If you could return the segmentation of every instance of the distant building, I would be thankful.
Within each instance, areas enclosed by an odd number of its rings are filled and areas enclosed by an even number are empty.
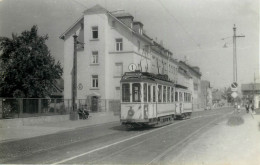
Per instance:
[[[212,87],[210,86],[210,82],[205,80],[201,80],[201,102],[202,100],[201,104],[202,108],[207,109],[211,107],[212,107]]]
[[[249,84],[243,84],[241,85],[241,89],[243,97],[243,101],[244,100],[247,102],[253,102],[255,107],[255,108],[259,108],[260,106],[260,83],[253,83]]]
[[[179,65],[187,71],[192,78],[193,83],[191,88],[193,93],[193,107],[194,109],[198,109],[203,108],[202,106],[201,89],[201,78],[202,74],[201,73],[199,67],[193,67],[186,63],[187,62],[179,61]]]
[[[212,89],[212,107],[218,107],[223,106],[228,104],[227,101],[227,99],[224,92],[218,89]]]

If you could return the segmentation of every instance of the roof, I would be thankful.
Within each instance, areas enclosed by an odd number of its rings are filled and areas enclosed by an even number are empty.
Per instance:
[[[88,9],[83,12],[85,14],[92,14],[103,13],[108,12],[106,9],[101,6],[101,5],[98,4]]]
[[[202,76],[201,72],[200,72],[194,68],[198,68],[200,67],[196,67],[188,65],[186,62],[180,61],[179,62],[180,64],[186,67],[190,70],[192,71],[200,77]]]
[[[80,24],[84,22],[84,16],[81,16],[73,25],[68,28],[65,32],[61,34],[59,38],[64,40],[66,35],[75,27]]]
[[[241,87],[241,91],[247,91],[260,90],[260,83],[254,83],[256,84],[252,83],[250,84],[242,84]]]
[[[140,38],[148,42],[150,42],[150,44],[164,50],[168,52],[172,55],[172,52],[168,50],[160,44],[152,40],[152,38],[148,36],[149,35],[143,33],[142,35],[136,32],[130,27],[129,27],[124,23],[117,18],[127,17],[131,17],[134,18],[131,14],[127,13],[121,13],[115,14],[110,12],[104,8],[100,5],[96,5],[88,9],[83,12],[85,14],[91,14],[106,13],[112,17],[135,35]],[[63,33],[61,35],[59,38],[64,40],[67,34],[68,35],[75,27],[79,26],[79,24],[84,22],[84,15],[83,15],[70,27]],[[134,24],[139,24],[144,25],[139,21],[135,21]],[[151,48],[154,49],[154,47]]]
[[[120,18],[126,17],[130,17],[134,18],[131,14],[127,13],[116,13],[118,14],[113,14],[115,17]]]

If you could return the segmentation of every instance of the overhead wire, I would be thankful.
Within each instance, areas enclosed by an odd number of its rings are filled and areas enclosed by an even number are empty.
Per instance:
[[[166,7],[161,1],[162,0],[157,0],[155,1],[159,2],[160,6],[163,8],[166,13],[168,13],[168,15],[174,19],[174,20],[178,25],[181,29],[182,30],[183,30],[188,37],[195,43],[196,47],[198,47],[201,51],[202,49],[199,43],[198,44],[195,40],[189,33],[186,29],[178,20]]]

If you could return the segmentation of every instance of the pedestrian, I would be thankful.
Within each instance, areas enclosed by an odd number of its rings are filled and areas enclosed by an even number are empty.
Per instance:
[[[250,106],[252,113],[253,114],[255,114],[254,108],[254,104],[252,102],[251,104],[251,108]]]
[[[249,103],[246,103],[245,108],[246,106],[246,112],[249,113]]]
[[[240,112],[240,104],[238,104],[237,107],[237,111]]]

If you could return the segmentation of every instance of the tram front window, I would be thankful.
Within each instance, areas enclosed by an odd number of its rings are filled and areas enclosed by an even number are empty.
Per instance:
[[[123,84],[122,87],[122,102],[130,102],[130,85],[128,84]]]
[[[132,101],[135,102],[141,102],[140,95],[141,91],[141,87],[140,83],[133,83],[132,86]]]

